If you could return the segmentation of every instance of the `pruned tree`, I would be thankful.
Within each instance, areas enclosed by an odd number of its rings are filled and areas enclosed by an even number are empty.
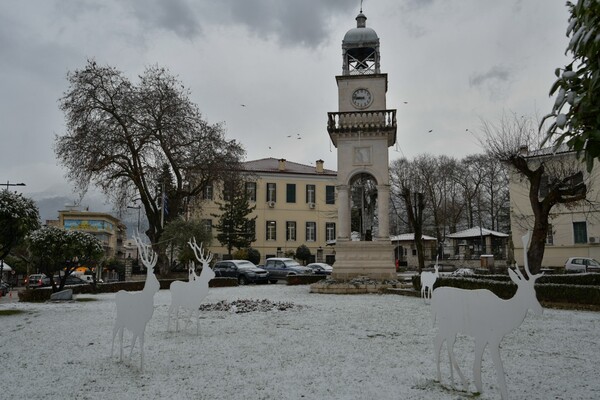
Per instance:
[[[63,289],[67,278],[79,265],[91,265],[97,263],[102,257],[104,252],[99,240],[91,234],[85,232],[72,230],[66,230],[55,227],[43,227],[31,233],[28,237],[28,247],[34,262],[39,270],[51,278],[53,291],[58,291]],[[60,280],[58,284],[52,278],[55,274],[59,274]]]
[[[555,72],[557,79],[552,86],[550,92],[551,97],[556,94],[556,99],[550,114],[545,117],[542,123],[547,119],[553,120],[547,132],[547,140],[558,145],[564,143],[571,149],[576,151],[586,162],[588,172],[591,171],[595,159],[600,157],[600,84],[600,39],[600,1],[579,0],[575,2],[567,2],[570,14],[568,27],[566,33],[570,40],[565,53],[572,53],[573,61],[563,68],[557,68]],[[544,127],[540,123],[540,130]]]
[[[302,261],[304,265],[306,265],[312,255],[310,249],[304,244],[302,244],[296,249],[295,256],[298,260]]]
[[[66,119],[66,133],[56,137],[55,150],[58,160],[67,170],[67,176],[83,194],[90,184],[97,186],[122,209],[132,198],[140,197],[149,225],[146,233],[154,245],[159,242],[163,229],[163,223],[175,219],[186,211],[186,207],[209,183],[226,177],[230,170],[238,167],[244,152],[240,144],[233,140],[226,140],[223,125],[207,123],[191,99],[189,90],[166,69],[156,66],[148,67],[140,77],[138,83],[133,83],[114,67],[99,65],[90,59],[84,68],[67,73],[69,87],[59,102]],[[167,194],[163,189],[167,176],[172,182]],[[164,212],[164,198],[168,198],[168,216]],[[168,272],[164,261],[161,266],[161,273]]]
[[[540,270],[545,248],[545,244],[549,226],[550,213],[554,206],[560,204],[567,205],[586,199],[587,187],[583,179],[582,164],[567,154],[566,156],[555,155],[552,149],[541,149],[542,139],[536,126],[531,118],[518,117],[514,114],[510,115],[504,114],[497,124],[482,120],[482,135],[480,141],[485,150],[492,156],[501,161],[507,163],[514,172],[526,180],[528,187],[528,196],[533,215],[530,228],[532,232],[531,242],[527,254],[528,263],[532,273],[536,273]]]

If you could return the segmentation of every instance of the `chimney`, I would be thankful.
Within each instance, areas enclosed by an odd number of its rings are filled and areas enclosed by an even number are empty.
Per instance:
[[[285,171],[286,169],[286,159],[282,159],[284,158],[277,160],[279,161],[278,168],[279,171]]]
[[[324,166],[324,161],[321,159],[320,159],[316,161],[316,173],[323,173],[324,171],[323,164]]]

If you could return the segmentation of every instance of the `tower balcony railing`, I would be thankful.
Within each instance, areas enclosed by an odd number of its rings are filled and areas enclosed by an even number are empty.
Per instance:
[[[328,130],[329,134],[363,130],[366,131],[378,130],[385,131],[396,130],[397,126],[396,115],[396,110],[375,110],[371,111],[345,112],[328,112]]]

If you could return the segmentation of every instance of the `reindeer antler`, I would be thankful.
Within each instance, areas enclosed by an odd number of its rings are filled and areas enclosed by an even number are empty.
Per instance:
[[[153,251],[151,245],[144,243],[142,239],[139,237],[139,233],[133,234],[133,238],[136,243],[140,257],[144,266],[149,269],[154,268],[157,262],[158,258],[157,253]]]
[[[202,248],[202,242],[199,247],[197,244],[194,236],[191,241],[188,241],[188,243],[194,252],[196,259],[204,265],[202,266],[208,265],[212,259],[213,255],[209,250],[207,254],[208,256],[206,259],[204,255],[204,251]]]
[[[525,271],[527,274],[528,278],[529,278],[533,277],[529,269],[529,266],[527,254],[529,243],[530,241],[531,231],[528,230],[526,234],[522,236],[522,240],[524,252],[524,265]]]

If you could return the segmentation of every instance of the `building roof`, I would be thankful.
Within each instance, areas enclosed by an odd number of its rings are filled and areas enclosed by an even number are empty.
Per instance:
[[[473,227],[462,231],[446,235],[447,238],[455,239],[459,239],[472,238],[484,236],[493,236],[503,238],[509,237],[509,235],[507,234],[491,230],[484,228],[477,227]]]
[[[311,166],[290,161],[283,159],[278,159],[270,157],[272,158],[266,158],[255,160],[247,161],[243,163],[244,169],[253,172],[272,173],[291,174],[314,175],[337,176],[337,172],[333,170],[323,169],[322,173],[317,172],[316,166]],[[281,169],[280,164],[282,161],[285,167]]]
[[[414,233],[404,233],[406,234],[394,235],[396,236],[391,236],[390,239],[392,242],[399,241],[414,241]],[[438,240],[434,237],[433,237],[426,235],[422,235],[422,240],[431,241],[433,241]]]

